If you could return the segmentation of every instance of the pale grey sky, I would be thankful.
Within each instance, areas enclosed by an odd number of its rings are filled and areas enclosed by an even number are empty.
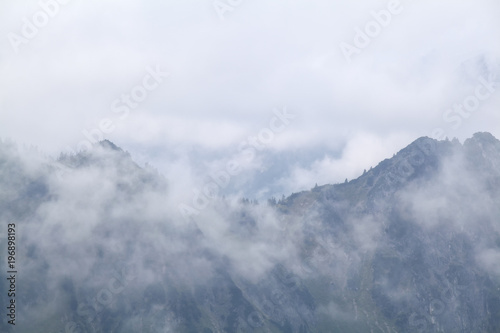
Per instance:
[[[255,169],[262,173],[271,168],[268,156],[296,155],[276,184],[290,184],[281,188],[288,191],[308,188],[316,183],[330,183],[357,176],[361,171],[387,157],[420,136],[429,136],[440,127],[442,136],[457,137],[462,140],[478,131],[488,131],[500,138],[500,87],[493,84],[500,62],[500,3],[495,0],[437,1],[427,0],[375,1],[362,0],[349,2],[314,0],[247,1],[243,0],[123,1],[42,0],[21,2],[6,0],[0,3],[0,136],[11,138],[21,143],[34,144],[50,154],[85,146],[81,141],[99,137],[97,130],[104,132],[103,136],[128,150],[140,161],[150,161],[168,176],[214,168],[234,155],[242,141],[268,127],[275,109],[285,109],[297,117],[267,145],[255,162]],[[316,151],[304,160],[297,152]]]

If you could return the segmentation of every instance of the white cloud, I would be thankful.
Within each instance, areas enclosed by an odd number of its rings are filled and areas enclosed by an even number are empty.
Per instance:
[[[68,145],[74,147],[83,139],[82,130],[94,128],[102,118],[110,117],[110,104],[123,93],[127,92],[142,79],[145,67],[158,64],[173,75],[112,132],[106,136],[124,147],[140,146],[154,164],[162,166],[171,162],[156,156],[146,147],[182,147],[203,146],[207,153],[230,148],[267,121],[270,110],[285,105],[301,117],[273,146],[274,150],[290,152],[297,148],[353,146],[359,146],[358,138],[369,132],[375,142],[386,145],[385,153],[356,155],[344,150],[342,160],[307,161],[319,176],[309,176],[295,170],[301,187],[315,177],[319,182],[328,181],[328,171],[350,178],[359,173],[360,165],[374,163],[375,158],[391,152],[419,136],[430,135],[435,127],[443,128],[448,136],[464,139],[477,131],[489,131],[500,138],[498,114],[494,109],[500,100],[498,93],[483,104],[479,110],[456,130],[443,120],[443,111],[470,94],[460,70],[463,62],[477,55],[488,54],[496,65],[500,62],[498,10],[500,4],[489,0],[457,2],[449,1],[401,1],[404,10],[348,65],[339,47],[340,42],[352,42],[356,26],[362,27],[373,18],[369,12],[387,8],[388,1],[360,1],[340,4],[327,1],[298,1],[271,3],[261,0],[239,5],[221,22],[210,1],[156,2],[123,1],[117,2],[71,1],[66,5],[16,54],[6,37],[9,32],[20,34],[24,17],[30,17],[41,8],[36,0],[20,3],[8,0],[0,5],[0,79],[0,136],[35,144],[53,154]],[[405,138],[401,145],[387,144],[394,137]]]

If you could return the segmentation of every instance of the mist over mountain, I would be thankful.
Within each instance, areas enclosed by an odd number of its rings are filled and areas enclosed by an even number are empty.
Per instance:
[[[0,328],[2,332],[306,332],[500,332],[500,141],[488,133],[477,133],[464,142],[419,138],[390,158],[367,170],[358,178],[334,185],[310,184],[311,189],[280,198],[257,202],[230,195],[216,195],[195,214],[180,214],[178,197],[183,190],[184,178],[167,179],[153,168],[139,166],[128,153],[109,141],[102,141],[87,152],[63,155],[53,159],[5,140],[0,143],[0,218],[4,224],[15,223],[17,235],[17,321],[14,329],[3,317]],[[9,287],[3,271],[0,294],[5,295]],[[7,298],[0,296],[0,306],[5,310]],[[6,249],[6,237],[1,236],[0,247]],[[6,256],[1,256],[2,267],[6,267]]]

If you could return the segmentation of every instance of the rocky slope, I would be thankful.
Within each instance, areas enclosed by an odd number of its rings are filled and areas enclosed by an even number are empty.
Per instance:
[[[15,332],[405,332],[500,332],[500,142],[489,133],[478,133],[463,143],[421,138],[356,179],[342,184],[318,186],[270,205],[256,205],[217,198],[200,214],[187,221],[178,216],[171,183],[153,170],[139,167],[128,154],[107,140],[90,152],[51,160],[33,152],[25,152],[6,142],[0,143],[0,217],[3,222],[16,221],[19,237],[18,323]],[[11,325],[2,322],[1,331],[13,331]],[[6,295],[7,284],[0,283],[0,295]],[[1,296],[0,305],[4,309],[6,298]],[[0,246],[4,249],[6,239],[1,237]]]

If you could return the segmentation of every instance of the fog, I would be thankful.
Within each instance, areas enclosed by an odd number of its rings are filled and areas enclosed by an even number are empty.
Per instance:
[[[166,178],[152,167],[140,168],[131,155],[107,141],[80,155],[62,155],[58,161],[35,150],[3,141],[2,145],[2,220],[16,222],[19,236],[19,306],[20,327],[50,319],[52,329],[66,327],[66,332],[98,330],[127,317],[131,325],[148,322],[155,327],[175,331],[185,323],[186,317],[180,316],[171,295],[183,295],[201,307],[217,303],[215,312],[224,312],[231,299],[228,293],[236,286],[258,311],[239,319],[241,325],[259,326],[264,318],[312,324],[325,319],[358,322],[370,319],[358,297],[348,298],[367,287],[366,276],[373,276],[375,302],[381,297],[391,304],[399,305],[414,316],[406,325],[422,327],[426,314],[419,307],[418,298],[429,288],[452,292],[451,296],[434,297],[430,302],[437,306],[446,301],[446,310],[441,310],[443,326],[457,314],[451,305],[460,306],[464,301],[481,302],[482,295],[457,296],[472,288],[480,288],[483,279],[498,281],[499,204],[498,181],[500,158],[498,141],[485,134],[464,143],[421,139],[353,182],[319,187],[292,196],[270,205],[266,202],[242,201],[240,195],[214,195],[190,214],[182,213],[179,198],[192,198],[192,190],[176,184],[176,177]],[[312,310],[300,305],[306,298],[297,299],[296,292],[318,298],[315,289],[327,286],[328,301],[318,300]],[[365,190],[370,178],[376,195],[372,200]],[[420,276],[420,283],[409,282],[412,276]],[[182,169],[178,178],[185,180],[186,174]],[[274,292],[281,301],[271,301]],[[362,196],[352,195],[351,191],[361,191]],[[375,269],[368,275],[367,266]]]

